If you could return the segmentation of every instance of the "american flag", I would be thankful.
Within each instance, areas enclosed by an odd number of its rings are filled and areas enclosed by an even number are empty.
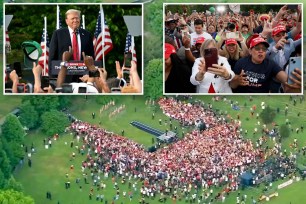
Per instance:
[[[61,24],[62,19],[60,13],[60,8],[57,4],[57,22],[56,29],[58,29],[62,28],[62,22]]]
[[[9,46],[10,44],[10,39],[8,33],[8,31],[6,31],[6,39],[5,44]]]
[[[125,52],[131,52],[132,54],[132,60],[136,62],[137,62],[136,53],[134,40],[134,36],[131,36],[129,32],[126,37],[126,41]]]
[[[6,53],[10,53],[11,49],[10,40],[7,29],[6,31],[5,40],[5,51]]]
[[[48,35],[46,30],[46,33],[44,28],[41,41],[41,45],[40,43],[43,52],[38,61],[38,63],[43,69],[42,75],[44,76],[48,76],[48,66],[49,50],[49,40]]]
[[[104,36],[103,35],[101,24],[101,12],[100,10],[96,25],[96,29],[94,34],[94,38],[93,42],[95,54],[95,60],[102,60],[103,53],[106,55],[108,52],[112,50],[113,46],[108,26],[106,20],[104,20]],[[102,42],[102,38],[104,37],[104,46],[103,48]],[[102,16],[103,18],[104,19],[104,16]]]

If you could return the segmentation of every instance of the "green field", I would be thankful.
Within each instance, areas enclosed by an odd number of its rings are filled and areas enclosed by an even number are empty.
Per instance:
[[[75,182],[76,177],[83,178],[81,172],[81,161],[85,158],[77,154],[75,161],[70,161],[70,156],[74,150],[69,144],[73,140],[71,135],[61,135],[59,141],[53,141],[53,145],[51,149],[44,149],[43,144],[44,135],[38,131],[28,133],[27,143],[29,147],[33,141],[37,153],[33,155],[33,165],[31,169],[25,164],[16,171],[15,176],[23,185],[26,193],[34,197],[36,203],[47,203],[46,197],[46,191],[51,191],[53,199],[52,203],[60,202],[69,204],[96,203],[95,196],[91,202],[88,197],[91,186],[90,184],[82,185],[82,191]],[[164,125],[160,126],[157,120],[166,118],[158,108],[154,119],[151,117],[154,110],[154,106],[146,106],[144,97],[137,97],[127,96],[122,98],[121,102],[117,102],[117,107],[121,104],[125,104],[127,108],[114,118],[109,119],[108,115],[115,107],[111,108],[100,115],[99,110],[100,106],[90,97],[86,100],[82,97],[74,99],[73,113],[77,118],[97,125],[101,120],[101,127],[108,129],[120,134],[123,128],[126,136],[146,146],[150,146],[153,137],[129,125],[129,121],[137,120],[162,130],[166,128]],[[291,110],[288,115],[289,120],[295,121],[293,128],[305,123],[306,117],[306,106],[305,101],[294,106],[287,96],[274,97],[271,100],[265,96],[254,96],[252,103],[248,103],[246,108],[242,108],[238,111],[232,110],[229,103],[224,101],[212,102],[211,97],[196,97],[201,99],[206,103],[212,103],[213,107],[228,111],[229,114],[234,117],[239,113],[244,127],[250,129],[249,134],[257,121],[255,117],[251,118],[248,109],[256,103],[258,112],[261,101],[266,101],[270,106],[275,108],[279,106],[282,109],[287,102]],[[273,199],[268,203],[287,204],[290,200],[292,204],[303,203],[304,196],[302,187],[306,185],[306,181],[301,181],[279,191],[279,197]],[[107,190],[100,190],[99,194],[103,193],[110,203],[115,191],[110,178],[105,180],[107,186]],[[131,202],[126,198],[122,198],[122,192],[124,188],[128,193],[128,185],[120,185],[120,199],[114,203],[136,203],[140,197],[136,192]],[[295,132],[290,135],[290,138],[284,141],[285,146],[292,142],[293,138],[297,138],[301,145],[306,145],[306,139],[301,133],[297,134]],[[249,199],[251,196],[260,197],[263,186],[257,188],[251,188],[240,192],[243,194],[247,194]],[[248,96],[237,96],[235,97],[227,97],[228,100],[233,99],[241,104],[248,100]],[[225,203],[235,203],[237,194],[234,192],[227,198]],[[65,173],[69,174],[69,179],[72,185],[71,189],[66,190],[64,184],[67,180]],[[286,119],[284,115],[281,111],[275,120],[279,124]],[[97,117],[93,120],[91,116],[91,112],[95,112]],[[260,135],[250,135],[246,136],[255,139]],[[280,181],[273,184],[273,189],[282,182]],[[301,112],[300,118],[295,115],[297,110]],[[160,203],[156,200],[147,200],[151,203]],[[75,169],[71,172],[70,165],[74,165]],[[185,203],[184,199],[176,203]],[[96,188],[93,195],[97,194]],[[250,117],[247,122],[246,117]],[[84,184],[83,179],[80,184]],[[171,203],[169,199],[166,203]],[[120,183],[120,178],[117,182]]]

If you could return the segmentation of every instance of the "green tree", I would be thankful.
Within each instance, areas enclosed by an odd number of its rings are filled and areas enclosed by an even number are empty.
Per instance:
[[[6,179],[10,178],[11,174],[11,170],[12,170],[10,163],[10,162],[5,151],[4,150],[0,150],[0,169],[4,177],[4,179]]]
[[[149,4],[144,7],[146,23],[144,24],[144,28],[145,32],[144,35],[145,45],[144,43],[146,53],[144,57],[144,62],[146,68],[149,62],[149,61],[153,59],[162,58],[163,48],[162,50],[163,42],[163,27],[160,25],[163,25],[163,1],[153,1],[153,2]]]
[[[260,113],[260,118],[261,118],[264,124],[269,124],[273,122],[276,115],[276,111],[268,106]]]
[[[35,203],[33,199],[29,196],[24,195],[22,192],[20,192],[12,190],[0,190],[0,203],[3,204],[33,204]]]
[[[59,99],[59,97],[57,96],[43,96],[45,97],[37,96],[27,96],[23,98],[23,103],[27,101],[29,101],[32,106],[36,108],[35,109],[39,115],[41,115],[46,112],[52,110],[58,110],[60,106]]]
[[[1,169],[0,170],[0,189],[3,189],[6,182],[6,180],[3,173]]]
[[[6,118],[2,126],[2,133],[7,142],[9,142],[13,141],[18,142],[21,144],[22,144],[24,140],[25,132],[20,122],[16,116],[11,114],[9,114]]]
[[[22,126],[19,120],[18,119],[15,115],[9,114],[6,118],[2,126],[2,140],[3,148],[6,153],[8,158],[9,158],[12,167],[16,166],[23,157],[24,156],[24,152],[21,146],[24,142],[25,131],[24,131]]]
[[[20,121],[23,126],[25,126],[30,129],[37,127],[39,124],[39,116],[35,108],[30,102],[31,101],[24,101],[20,107],[21,112],[19,118]]]
[[[279,131],[281,138],[288,138],[290,135],[290,131],[289,127],[285,124],[284,124],[280,126],[280,130]]]
[[[4,187],[4,189],[10,190],[8,189],[10,189],[21,192],[24,190],[22,184],[16,181],[14,177],[12,175],[7,181]]]
[[[14,167],[18,165],[21,159],[23,159],[24,155],[24,152],[22,147],[21,147],[23,143],[19,143],[14,141],[8,142],[4,139],[3,141],[4,149],[6,153],[12,167]]]
[[[71,105],[71,101],[77,97],[75,96],[59,96],[59,109],[61,110],[67,108]]]
[[[56,110],[52,110],[48,112],[46,112],[44,113],[41,118],[42,120],[42,131],[48,135],[51,136],[57,133],[62,133],[69,124],[69,122],[67,116],[63,113]]]
[[[146,77],[146,82],[144,85],[144,89],[145,97],[148,98],[157,99],[163,95],[163,88],[162,90],[163,78],[162,76],[163,72],[163,68],[162,59],[154,59],[149,62],[147,67],[146,68],[146,72],[145,79]]]

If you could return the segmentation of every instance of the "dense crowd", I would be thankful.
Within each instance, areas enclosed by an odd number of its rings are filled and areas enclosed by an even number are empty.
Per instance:
[[[241,177],[245,172],[249,172],[253,175],[252,184],[257,185],[267,181],[265,191],[269,189],[272,181],[289,176],[295,175],[295,167],[296,157],[293,153],[288,154],[282,149],[281,144],[274,141],[274,148],[268,148],[266,136],[260,137],[254,146],[251,140],[243,138],[240,132],[240,124],[233,121],[229,123],[219,119],[211,109],[206,109],[198,103],[194,104],[180,101],[173,98],[161,98],[158,102],[165,115],[188,125],[194,125],[198,119],[205,121],[208,125],[206,130],[201,131],[197,129],[185,134],[183,138],[171,144],[162,147],[154,152],[149,152],[141,145],[130,139],[82,121],[76,121],[71,124],[70,128],[78,141],[84,144],[75,146],[81,154],[87,154],[86,158],[82,163],[81,169],[87,180],[87,172],[90,172],[93,183],[98,189],[105,188],[105,184],[101,177],[107,178],[112,176],[113,186],[117,192],[114,200],[119,199],[120,195],[127,196],[132,200],[134,194],[140,194],[142,198],[141,203],[145,203],[144,199],[159,197],[160,202],[166,202],[166,198],[185,200],[189,202],[211,202],[215,199],[224,201],[228,193],[241,189]],[[118,181],[123,184],[128,183],[129,193],[118,188]],[[219,187],[223,189],[218,192],[213,191]],[[247,199],[241,196],[241,201]],[[94,194],[90,192],[90,199]],[[293,145],[298,145],[297,140]]]
[[[278,12],[271,11],[265,14],[253,9],[248,10],[242,5],[238,5],[220,6],[223,10],[207,12],[200,10],[189,11],[191,6],[182,5],[183,12],[179,10],[174,12],[170,6],[166,7],[165,26],[165,78],[165,93],[273,93],[288,92],[301,93],[301,38],[302,34],[301,19],[301,5],[278,5]],[[267,10],[271,8],[267,4]]]
[[[166,195],[176,198],[199,199],[204,199],[213,195],[207,190],[212,186],[225,186],[225,189],[218,196],[220,199],[226,192],[238,190],[239,184],[240,176],[250,165],[255,163],[261,159],[259,151],[254,149],[251,141],[243,139],[239,133],[239,126],[222,122],[217,122],[213,115],[212,111],[202,109],[200,105],[184,104],[171,98],[169,99],[161,99],[159,102],[162,106],[164,113],[176,119],[181,119],[175,116],[180,110],[185,109],[182,114],[186,114],[190,113],[188,119],[193,125],[195,120],[199,118],[199,114],[210,126],[207,130],[203,131],[195,130],[185,135],[183,139],[162,148],[152,153],[145,151],[144,147],[129,139],[81,121],[77,121],[71,124],[71,130],[76,134],[74,136],[83,138],[83,145],[79,147],[79,152],[87,152],[87,158],[82,164],[82,171],[88,169],[94,174],[92,178],[98,178],[99,173],[103,173],[105,177],[112,175],[120,176],[132,186],[132,178],[140,179],[142,183],[140,193],[145,197],[149,197],[159,195],[163,198]],[[164,108],[166,103],[169,109]],[[207,191],[199,191],[204,188]],[[198,192],[194,196],[193,192]],[[133,187],[133,193],[136,189]]]

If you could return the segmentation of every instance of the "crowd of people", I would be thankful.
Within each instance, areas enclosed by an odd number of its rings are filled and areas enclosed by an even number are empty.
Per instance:
[[[294,93],[301,93],[302,87],[301,80],[302,72],[299,63],[301,59],[301,4],[297,5],[285,5],[280,7],[278,12],[270,12],[266,14],[260,14],[253,10],[247,11],[238,11],[230,12],[231,7],[225,12],[221,13],[217,12],[207,13],[194,10],[188,12],[188,6],[182,5],[183,12],[167,10],[167,14],[165,18],[165,47],[164,51],[165,63],[165,93],[279,93],[283,92]],[[244,9],[243,4],[240,9]],[[293,59],[296,63],[292,64]]]
[[[117,191],[122,193],[118,186],[118,182],[128,183],[131,191],[129,194],[140,193],[144,199],[158,196],[161,201],[170,197],[173,199],[185,199],[188,201],[208,201],[212,199],[217,199],[224,200],[228,192],[239,190],[240,184],[240,176],[247,171],[254,171],[254,179],[258,184],[260,179],[273,171],[273,176],[283,170],[281,166],[279,171],[267,167],[265,173],[261,170],[265,164],[265,155],[262,149],[254,146],[251,141],[243,138],[239,131],[239,124],[235,123],[226,123],[222,120],[218,120],[211,110],[206,110],[198,104],[183,103],[172,98],[163,98],[158,102],[166,115],[189,125],[194,125],[196,121],[200,118],[208,124],[207,129],[203,131],[197,130],[185,134],[181,140],[159,149],[155,152],[147,152],[143,146],[125,137],[107,131],[103,129],[85,122],[77,121],[71,124],[70,128],[72,132],[84,142],[80,147],[79,152],[87,152],[87,157],[82,163],[82,172],[90,171],[92,175],[93,180],[96,180],[94,185],[99,185],[101,173],[105,177],[113,177],[114,181],[114,187]],[[210,191],[215,187],[219,187],[222,186],[223,191],[217,192]],[[287,159],[284,157],[278,161],[285,166]],[[141,188],[137,189],[137,182],[141,181]],[[284,174],[289,173],[284,171]]]
[[[109,118],[113,118],[111,117],[115,116],[121,112],[125,110],[126,107],[125,104],[121,104],[120,106],[115,108],[112,112],[109,113]]]
[[[256,143],[242,137],[240,123],[235,120],[228,122],[216,115],[211,108],[205,109],[201,103],[184,102],[173,98],[161,98],[158,103],[164,114],[174,120],[178,120],[183,125],[194,126],[200,119],[208,125],[204,131],[196,129],[186,134],[179,140],[167,146],[163,145],[156,152],[149,152],[141,145],[127,138],[82,121],[76,121],[71,124],[70,129],[83,144],[79,147],[79,153],[87,154],[86,158],[82,163],[82,173],[90,172],[94,185],[100,187],[105,185],[101,175],[105,178],[112,177],[113,186],[116,190],[115,200],[123,196],[133,200],[133,195],[138,194],[142,197],[141,203],[145,203],[146,199],[158,198],[162,202],[166,202],[166,199],[183,200],[190,202],[213,202],[213,200],[220,200],[224,202],[229,192],[241,190],[241,176],[246,172],[250,172],[253,177],[252,182],[255,186],[265,182],[266,186],[263,194],[271,188],[271,182],[288,177],[296,177],[296,155],[287,153],[278,141],[273,140],[274,148],[268,148],[267,137],[262,135]],[[117,183],[128,184],[129,188],[128,192],[120,189]],[[218,187],[222,187],[218,193],[213,191]],[[248,200],[242,196],[239,200]]]
[[[54,32],[50,44],[49,59],[49,75],[42,73],[44,65],[43,62],[33,63],[33,67],[32,69],[34,81],[31,81],[23,79],[21,73],[15,70],[7,70],[6,75],[7,73],[6,79],[9,79],[5,85],[5,93],[30,93],[41,94],[45,93],[49,94],[60,93],[72,93],[76,94],[81,93],[90,93],[94,94],[103,93],[142,93],[142,82],[138,74],[137,67],[137,63],[131,59],[130,65],[120,65],[119,61],[116,61],[114,66],[117,72],[117,77],[108,77],[106,69],[102,67],[96,68],[94,61],[94,49],[90,32],[84,29],[80,28],[81,16],[81,11],[74,9],[69,9],[65,15],[65,21],[68,27],[58,29]],[[86,72],[69,73],[69,64],[73,59],[75,65],[84,62]],[[51,62],[57,60],[61,60],[59,73],[55,74],[50,71],[54,69]],[[41,49],[40,47],[36,49]]]

